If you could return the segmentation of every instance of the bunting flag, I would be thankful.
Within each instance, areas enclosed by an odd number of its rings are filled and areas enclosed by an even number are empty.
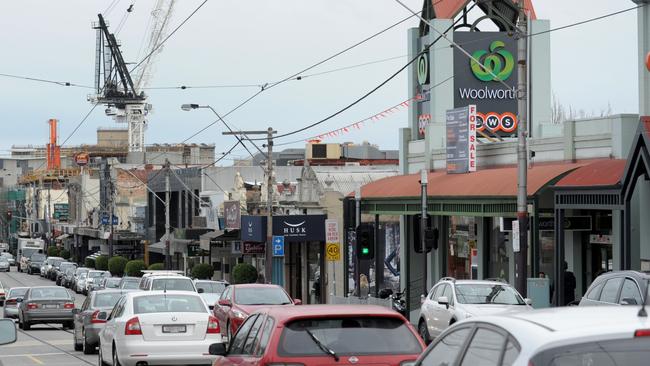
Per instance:
[[[361,130],[362,127],[366,127],[368,122],[376,122],[388,117],[403,110],[408,108],[412,102],[421,100],[424,98],[419,94],[412,98],[411,98],[391,107],[365,119],[347,125],[306,139],[306,142],[311,143],[316,143],[329,138],[337,137],[350,132],[353,130]]]

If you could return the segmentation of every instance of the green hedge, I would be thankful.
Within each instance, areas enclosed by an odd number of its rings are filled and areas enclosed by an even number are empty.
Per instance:
[[[49,246],[47,250],[47,256],[50,257],[58,257],[59,255],[59,248],[55,246]]]
[[[202,279],[211,279],[214,273],[214,269],[211,265],[206,263],[201,263],[203,264],[198,264],[193,267],[191,271],[191,274],[193,278]]]
[[[258,275],[256,268],[251,265],[247,263],[240,263],[234,267],[233,271],[233,275],[234,283],[237,284],[255,283],[257,281]]]
[[[165,267],[164,263],[154,263],[150,265],[149,265],[148,269],[151,270],[164,270],[165,268]]]
[[[128,262],[127,261],[125,268],[125,272],[128,276],[137,277],[141,277],[142,275],[142,270],[146,269],[146,266],[143,260],[132,260]]]
[[[95,260],[91,258],[85,258],[84,262],[84,266],[88,268],[94,269],[95,267]]]
[[[108,269],[110,272],[112,276],[116,276],[119,277],[123,276],[125,269],[126,265],[129,261],[125,258],[120,256],[115,256],[117,257],[112,257],[108,262]]]
[[[67,260],[70,259],[71,255],[70,251],[64,249],[60,251],[59,256]]]
[[[104,271],[108,270],[108,260],[109,260],[108,256],[101,255],[95,258],[95,269]]]

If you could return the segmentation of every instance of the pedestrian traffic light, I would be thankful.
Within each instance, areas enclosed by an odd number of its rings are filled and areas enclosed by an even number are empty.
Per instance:
[[[362,224],[357,227],[356,233],[357,247],[357,258],[361,260],[369,260],[374,259],[375,251],[375,246],[374,229],[372,225],[366,224]]]
[[[413,239],[414,251],[417,253],[422,253],[421,227],[422,219],[421,221],[422,214],[415,214],[413,220]],[[427,214],[427,223],[425,231],[425,246],[426,252],[430,252],[434,247],[437,248],[437,238],[433,233],[431,228],[432,224],[431,216]],[[430,234],[426,232],[431,231]],[[429,240],[426,238],[429,237]],[[435,238],[436,240],[432,240]]]

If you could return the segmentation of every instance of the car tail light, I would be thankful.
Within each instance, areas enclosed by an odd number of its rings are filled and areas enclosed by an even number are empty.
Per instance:
[[[8,301],[7,299],[5,303],[8,305],[13,305],[17,304],[17,303],[16,299],[9,299]]]
[[[31,303],[27,304],[27,310],[38,309],[39,307],[39,305],[35,303]]]
[[[208,320],[207,333],[208,334],[218,334],[220,333],[220,329],[218,321],[214,316],[210,315]]]
[[[138,317],[135,317],[129,320],[128,320],[125,326],[125,335],[142,335],[141,327],[139,321]]]
[[[106,323],[106,320],[98,319],[98,316],[100,312],[101,311],[97,310],[93,312],[93,313],[90,320],[91,324],[99,324]],[[138,324],[139,326],[139,323]]]
[[[64,309],[73,309],[75,307],[74,303],[65,303],[64,305]]]
[[[639,329],[641,330],[636,330],[634,336],[637,337],[646,337],[650,336],[650,329]]]

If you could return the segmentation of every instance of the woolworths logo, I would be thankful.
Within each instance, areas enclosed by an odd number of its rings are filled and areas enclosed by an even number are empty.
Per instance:
[[[505,43],[502,41],[495,41],[491,43],[489,52],[485,50],[478,50],[471,55],[475,58],[471,60],[471,69],[476,78],[484,82],[493,81],[504,81],[509,78],[513,71],[515,63],[513,55],[505,49]],[[481,67],[478,62],[480,62],[485,68]]]

